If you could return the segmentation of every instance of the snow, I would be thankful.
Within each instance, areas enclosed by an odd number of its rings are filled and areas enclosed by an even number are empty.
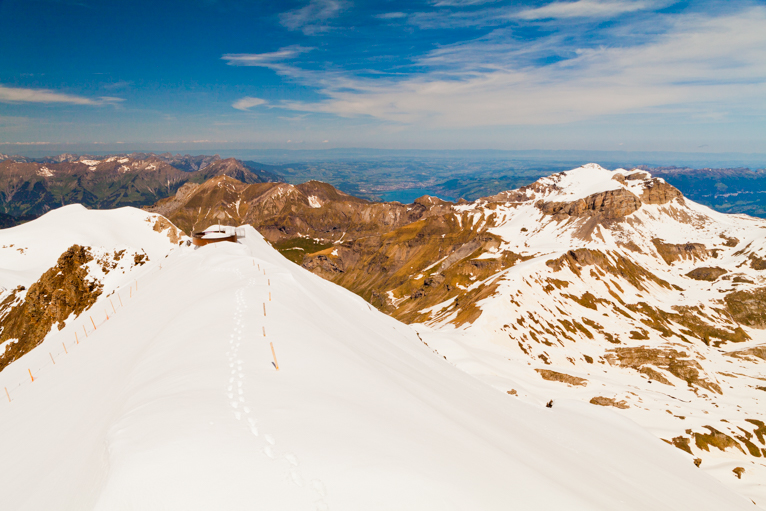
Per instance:
[[[88,166],[95,166],[99,164],[100,162],[100,160],[89,160],[85,159],[87,160],[81,160],[78,162]]]
[[[322,206],[321,202],[318,198],[318,197],[312,195],[308,197],[308,201],[310,206],[313,208],[321,208]]]
[[[169,241],[166,234],[153,231],[151,227],[159,216],[133,208],[126,208],[95,212],[78,204],[65,206],[52,211],[32,222],[0,231],[0,286],[11,289],[19,285],[28,286],[39,278],[42,273],[54,265],[61,254],[74,244],[119,249],[130,247],[142,247],[152,261],[167,254]],[[149,229],[136,229],[136,224],[149,226]],[[22,254],[17,248],[25,248]]]
[[[154,255],[146,267],[116,276],[94,308],[48,336],[43,344],[0,372],[0,385],[9,388],[13,402],[0,402],[0,488],[5,509],[110,510],[368,509],[689,510],[753,509],[753,505],[690,464],[683,455],[631,421],[605,409],[562,399],[552,409],[506,395],[449,364],[419,340],[414,330],[371,308],[363,299],[286,261],[249,226],[244,243],[213,244],[197,249],[160,242],[142,210],[91,211],[73,207],[60,209],[14,230],[15,237],[25,236],[32,257],[50,242],[46,258],[68,242],[109,246],[143,246]],[[112,290],[124,304],[108,321],[100,315]],[[74,337],[95,313],[97,327],[76,345]],[[273,344],[280,368],[276,372],[269,343]],[[29,383],[28,367],[37,379]]]
[[[53,171],[44,165],[40,167],[36,173],[40,176],[46,177],[50,177],[54,175]]]
[[[598,193],[622,188],[621,184],[612,178],[617,171],[610,171],[596,164],[587,164],[581,167],[545,178],[541,178],[538,182],[544,185],[555,185],[557,189],[555,193],[556,200],[570,202]]]

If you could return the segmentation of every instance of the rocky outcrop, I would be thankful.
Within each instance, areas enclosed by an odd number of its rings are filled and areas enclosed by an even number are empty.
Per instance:
[[[596,215],[607,220],[621,219],[641,208],[641,200],[627,189],[617,189],[591,195],[583,199],[571,202],[540,202],[536,205],[544,214],[556,216],[563,218],[570,217],[579,217]]]
[[[653,238],[652,241],[658,253],[662,258],[669,265],[678,260],[703,260],[711,255],[704,244],[698,243],[670,244],[658,238]]]
[[[645,183],[645,188],[640,197],[641,201],[646,204],[650,204],[661,205],[670,202],[675,199],[683,202],[683,195],[679,190],[666,182],[662,179],[654,178]]]
[[[695,280],[706,281],[714,281],[723,275],[729,272],[725,269],[718,267],[699,267],[687,273],[686,276]]]
[[[760,329],[766,329],[766,288],[762,287],[746,291],[736,291],[728,294],[723,298],[728,311],[737,322],[750,327]]]
[[[0,356],[0,371],[9,364],[41,343],[53,326],[57,324],[59,329],[64,328],[64,321],[73,313],[76,317],[92,305],[101,293],[103,285],[93,280],[89,280],[85,265],[94,258],[86,247],[74,245],[59,257],[56,265],[44,273],[37,282],[31,285],[23,300],[16,300],[12,307],[0,319],[0,342],[15,339]]]

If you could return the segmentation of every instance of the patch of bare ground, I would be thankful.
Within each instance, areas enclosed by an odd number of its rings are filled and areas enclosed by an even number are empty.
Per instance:
[[[583,378],[573,376],[563,373],[545,369],[534,369],[544,380],[560,382],[575,386],[587,386],[587,380]]]
[[[167,235],[172,244],[177,244],[180,242],[181,237],[184,233],[180,231],[168,220],[162,216],[158,216],[154,224],[153,229],[156,232],[162,232],[168,230]]]
[[[58,328],[62,329],[65,325],[64,321],[73,313],[77,316],[90,307],[102,292],[102,284],[87,278],[87,269],[83,266],[94,258],[88,249],[78,245],[73,245],[59,257],[57,264],[42,275],[39,280],[30,286],[23,300],[14,304],[0,322],[0,342],[17,339],[16,343],[11,343],[0,357],[0,371],[41,343],[54,324],[58,323]]]
[[[709,281],[711,282],[716,280],[723,275],[727,274],[727,270],[719,267],[699,267],[687,273],[686,276],[692,279],[702,281]]]
[[[644,282],[652,282],[667,289],[671,289],[671,285],[644,268],[634,263],[618,252],[612,252],[606,253],[596,250],[581,248],[575,250],[571,250],[561,257],[547,261],[546,265],[552,268],[554,272],[559,271],[567,267],[580,278],[584,266],[594,265],[605,272],[625,280],[639,290],[646,290]]]
[[[735,291],[728,294],[724,297],[724,301],[729,312],[735,321],[753,328],[762,329],[766,328],[766,288],[762,287],[746,291]]]
[[[741,342],[751,339],[739,325],[727,323],[726,327],[715,325],[713,320],[698,306],[672,306],[674,312],[667,312],[643,302],[638,303],[626,305],[629,310],[640,315],[639,319],[645,325],[655,330],[666,338],[675,336],[685,342],[689,342],[686,336],[700,339],[707,345],[718,346],[725,342]],[[683,327],[680,334],[674,331],[672,323]]]
[[[705,378],[702,374],[702,368],[696,360],[690,357],[688,353],[670,348],[655,348],[643,346],[637,347],[624,347],[610,349],[605,355],[605,359],[612,365],[634,369],[651,379],[669,385],[673,384],[654,368],[661,369],[686,382],[689,387],[701,387],[721,395],[721,389],[719,385]]]
[[[711,255],[704,244],[696,243],[674,244],[669,244],[658,238],[653,238],[652,241],[658,253],[668,265],[672,264],[674,261],[687,259],[692,260],[703,260]]]
[[[711,426],[704,426],[710,433],[701,433],[695,432],[693,435],[696,447],[709,453],[711,447],[715,447],[721,451],[725,451],[730,448],[736,448],[745,454],[745,452],[740,445],[734,438],[719,431]]]
[[[600,396],[594,396],[589,402],[592,404],[602,406],[610,406],[621,409],[626,409],[630,407],[625,400],[616,401],[617,399]]]

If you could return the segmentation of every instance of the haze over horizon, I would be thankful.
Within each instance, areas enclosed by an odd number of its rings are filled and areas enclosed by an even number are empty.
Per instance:
[[[696,153],[766,153],[766,30],[766,8],[762,2],[578,0],[567,2],[467,0],[392,1],[308,0],[275,3],[216,0],[160,3],[82,0],[9,0],[0,4],[0,153],[117,152],[122,148],[199,153],[219,148],[235,150],[325,149],[329,148],[499,150],[563,150]]]

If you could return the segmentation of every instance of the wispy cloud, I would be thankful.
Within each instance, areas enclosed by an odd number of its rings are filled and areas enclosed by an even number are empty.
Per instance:
[[[249,109],[257,106],[266,104],[268,102],[264,99],[253,97],[243,97],[232,104],[233,108],[244,111],[248,111]]]
[[[399,19],[407,17],[407,14],[403,12],[389,12],[387,13],[379,14],[375,16],[376,18],[383,19]]]
[[[488,3],[493,3],[499,0],[437,0],[433,2],[433,5],[438,6],[449,6],[460,7],[478,5]]]
[[[554,2],[541,7],[523,10],[514,14],[513,17],[530,20],[573,18],[608,18],[627,13],[658,7],[659,2],[655,1],[627,0],[578,0],[570,2]]]
[[[291,30],[300,30],[307,35],[315,35],[319,33],[327,31],[331,28],[327,21],[336,17],[343,11],[346,6],[346,2],[341,0],[310,0],[310,2],[304,7],[280,14],[280,20],[283,26]]]
[[[92,98],[53,91],[45,89],[38,89],[11,87],[0,85],[0,102],[15,103],[58,103],[80,105],[91,105],[96,106],[112,104],[116,104],[125,101],[121,98],[104,96],[96,98]]]
[[[667,30],[649,42],[628,46],[586,48],[571,52],[570,56],[553,64],[534,65],[519,57],[528,47],[522,44],[514,48],[490,40],[434,51],[420,62],[430,71],[401,78],[361,78],[342,72],[324,73],[287,66],[277,72],[318,87],[328,99],[317,102],[284,101],[281,106],[298,111],[330,113],[345,117],[368,116],[384,121],[436,127],[457,127],[564,123],[620,114],[676,112],[690,118],[706,116],[713,112],[766,113],[762,99],[766,91],[766,7],[753,7],[727,16],[680,15],[666,17]],[[542,40],[537,45],[544,46],[550,41]]]
[[[226,61],[228,65],[237,66],[247,66],[270,67],[277,65],[287,60],[295,58],[301,54],[313,50],[299,45],[291,45],[274,52],[254,54],[224,54],[221,58]]]

